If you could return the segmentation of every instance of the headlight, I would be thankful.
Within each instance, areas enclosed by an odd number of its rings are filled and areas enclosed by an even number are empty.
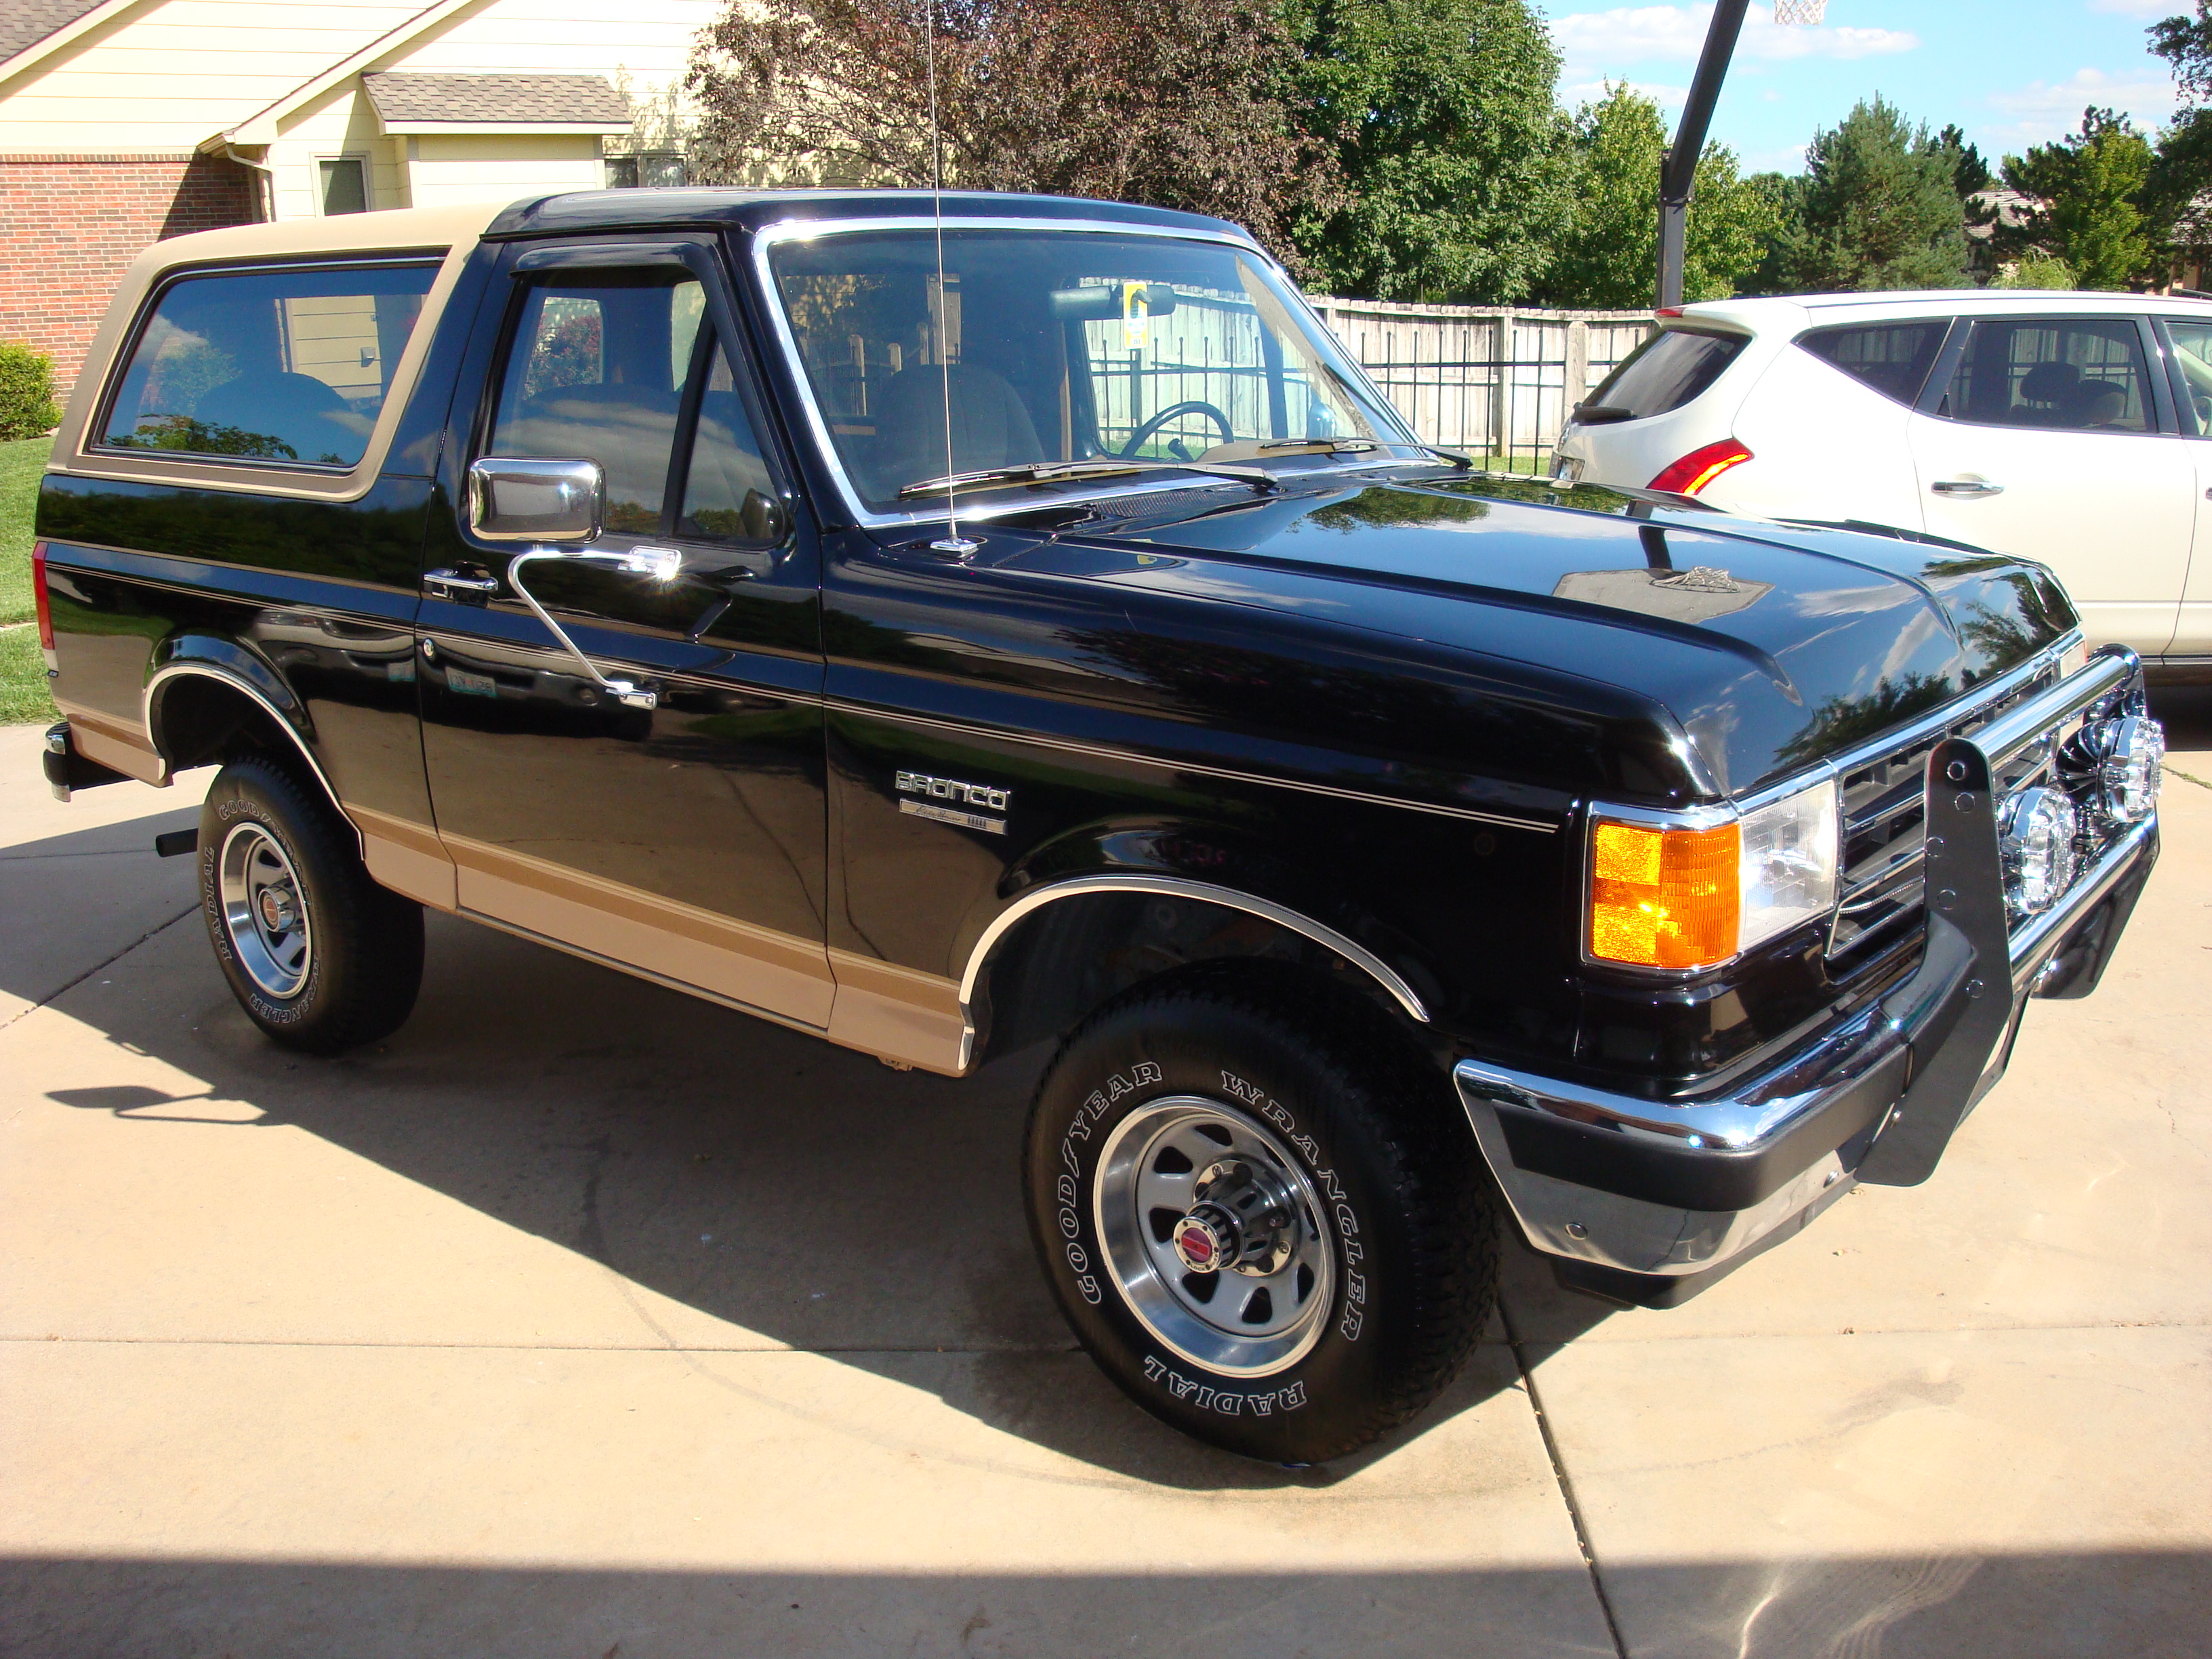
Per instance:
[[[1828,915],[1835,901],[1840,854],[1836,786],[1826,781],[1730,822],[1706,827],[1651,827],[1599,817],[1593,826],[1586,951],[1594,959],[1672,969],[1709,968],[1802,923]]]
[[[2102,813],[2119,824],[2140,822],[2154,811],[2160,793],[2165,746],[2162,727],[2158,721],[2145,716],[2129,716],[2111,723],[2100,736],[2098,775]]]
[[[2036,785],[2021,791],[2006,800],[2000,815],[2001,851],[2006,875],[2008,900],[2016,915],[2034,915],[2048,910],[2070,887],[2077,870],[2076,836],[2079,826],[2077,810],[2063,789]]]

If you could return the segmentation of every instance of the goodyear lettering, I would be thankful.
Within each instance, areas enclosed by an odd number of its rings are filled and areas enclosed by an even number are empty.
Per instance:
[[[1222,1073],[1224,1088],[1232,1097],[1249,1104],[1258,1105],[1264,1097],[1259,1088],[1224,1069]]]
[[[1111,1101],[1146,1084],[1158,1081],[1163,1074],[1158,1064],[1140,1060],[1125,1075],[1119,1074],[1109,1079],[1106,1090],[1093,1091],[1076,1114],[1062,1139],[1061,1156],[1066,1172],[1055,1178],[1054,1194],[1057,1203],[1054,1221],[1066,1240],[1066,1255],[1079,1293],[1091,1305],[1100,1304],[1103,1293],[1098,1279],[1089,1273],[1088,1253],[1079,1242],[1083,1224],[1078,1206],[1083,1167],[1075,1143],[1088,1140],[1092,1129],[1103,1120]]]

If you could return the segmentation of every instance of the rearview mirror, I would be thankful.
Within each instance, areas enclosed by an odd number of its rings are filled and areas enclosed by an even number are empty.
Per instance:
[[[586,459],[538,459],[484,457],[471,464],[468,477],[470,526],[478,537],[489,541],[556,544],[592,541],[599,534],[603,524],[605,492],[603,471],[597,461]]]
[[[1057,320],[1093,319],[1125,315],[1124,289],[1130,284],[1115,283],[1051,292],[1049,295],[1051,314]],[[1140,289],[1146,313],[1152,317],[1165,316],[1176,309],[1177,299],[1171,286],[1164,282],[1133,285]]]

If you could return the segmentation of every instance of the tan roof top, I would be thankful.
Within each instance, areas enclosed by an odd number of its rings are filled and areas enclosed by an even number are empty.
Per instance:
[[[386,127],[426,123],[445,125],[590,125],[628,129],[631,118],[626,100],[605,77],[587,75],[375,73],[362,75],[363,86]]]
[[[9,0],[0,7],[0,62],[10,58],[93,10],[102,0]]]

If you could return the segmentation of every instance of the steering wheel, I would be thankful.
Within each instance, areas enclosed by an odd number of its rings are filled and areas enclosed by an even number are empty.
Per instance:
[[[1170,422],[1188,412],[1204,415],[1220,428],[1223,442],[1233,442],[1236,437],[1235,430],[1228,417],[1211,404],[1200,400],[1188,400],[1171,404],[1158,411],[1141,424],[1124,446],[1114,453],[1121,459],[1134,459],[1143,442]]]

